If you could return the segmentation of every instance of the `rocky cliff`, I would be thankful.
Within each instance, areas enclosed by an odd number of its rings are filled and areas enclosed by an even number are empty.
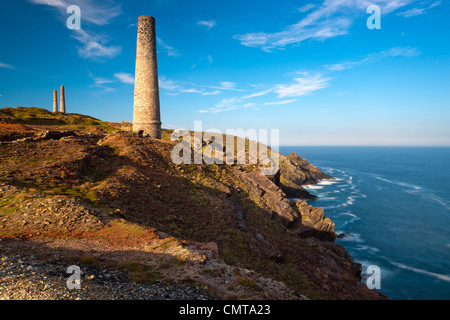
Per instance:
[[[282,189],[289,198],[310,199],[316,199],[316,197],[307,192],[302,186],[316,184],[323,180],[334,180],[334,178],[326,174],[295,153],[291,153],[288,157],[282,156],[280,160],[281,173],[279,182]]]
[[[88,125],[61,123],[49,125],[33,118],[33,122],[22,121],[23,128],[11,128],[11,116],[8,125],[0,125],[0,225],[1,253],[18,252],[43,258],[104,267],[108,266],[127,271],[132,280],[146,283],[158,281],[195,286],[218,298],[263,299],[385,299],[382,295],[365,287],[361,282],[361,266],[355,263],[342,247],[333,242],[336,236],[333,222],[326,218],[322,209],[312,207],[302,200],[292,201],[292,189],[301,190],[301,185],[329,178],[296,154],[281,158],[280,173],[271,177],[260,175],[259,165],[173,165],[171,152],[177,142],[170,141],[171,131],[163,130],[163,140],[146,139],[130,132],[115,131],[103,122]]]

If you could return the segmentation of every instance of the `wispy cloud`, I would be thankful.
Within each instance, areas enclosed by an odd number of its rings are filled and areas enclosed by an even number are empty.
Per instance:
[[[65,18],[67,15],[66,11],[68,7],[72,5],[76,5],[80,7],[82,15],[82,21],[98,25],[105,25],[109,23],[114,18],[118,16],[122,13],[121,6],[110,0],[103,1],[81,0],[28,0],[33,4],[37,4],[50,6],[56,8]]]
[[[224,81],[220,83],[220,86],[209,86],[209,88],[221,90],[234,91],[246,91],[242,89],[237,89],[236,87],[236,83],[231,82],[227,81]]]
[[[262,96],[267,94],[271,92],[273,92],[274,88],[270,88],[270,89],[262,91],[257,92],[246,96],[242,98],[245,99],[249,99]]]
[[[335,64],[330,65],[326,65],[325,68],[331,71],[340,71],[353,68],[360,65],[376,62],[385,58],[394,57],[415,57],[421,55],[421,52],[417,48],[407,47],[395,47],[378,53],[376,53],[367,55],[367,56],[360,60],[355,61],[351,61]]]
[[[216,27],[216,21],[214,20],[202,20],[197,22],[198,25],[207,27],[208,29],[212,29],[215,25]]]
[[[327,87],[329,82],[332,78],[325,78],[320,74],[314,74],[304,73],[302,77],[298,77],[294,79],[294,82],[287,84],[277,85],[274,90],[278,95],[279,98],[292,97],[296,97],[310,94],[313,92]]]
[[[176,50],[171,46],[165,43],[162,39],[158,37],[157,39],[157,43],[163,48],[165,49],[168,55],[168,56],[175,57],[179,56],[180,55],[178,51]]]
[[[180,82],[168,79],[162,75],[159,80],[159,85],[160,89],[164,90],[166,94],[171,95],[179,95],[183,93],[194,93],[199,94],[204,96],[208,96],[220,94],[221,92],[220,90],[208,91],[203,87],[190,83]],[[211,87],[206,87],[209,88]]]
[[[9,64],[4,63],[0,62],[0,68],[11,69],[15,69],[15,67]]]
[[[221,91],[217,90],[216,91],[206,92],[202,92],[202,95],[208,96],[209,95],[216,95],[221,93]]]
[[[123,83],[128,84],[134,84],[135,82],[135,78],[132,74],[121,72],[119,73],[115,73],[114,76],[116,78]]]
[[[289,104],[293,103],[297,101],[296,99],[292,99],[288,100],[285,100],[272,102],[268,102],[264,103],[265,106],[274,105],[282,105]]]
[[[212,113],[214,114],[244,108],[249,108],[260,109],[255,107],[259,105],[254,102],[248,102],[247,100],[264,96],[271,93],[276,94],[279,99],[288,97],[297,97],[311,94],[316,91],[327,87],[329,82],[332,79],[323,77],[321,74],[304,73],[300,73],[301,76],[293,79],[293,82],[286,84],[279,84],[268,86],[269,88],[263,91],[259,91],[249,95],[238,97],[226,98],[221,100],[212,107],[200,110],[201,113]],[[283,105],[293,103],[297,101],[297,99],[283,99],[285,100],[271,101],[262,103],[261,106],[278,105]]]
[[[91,75],[91,76],[94,81],[96,85],[102,85],[110,83],[114,82],[113,81],[108,79],[96,77]]]
[[[428,10],[438,6],[441,4],[441,1],[437,1],[422,7],[418,7],[414,8],[398,13],[399,16],[402,16],[406,18],[412,17],[425,14],[429,11]],[[422,3],[420,4],[425,4],[423,3]]]
[[[89,71],[89,75],[95,83],[90,86],[90,87],[94,88],[101,89],[101,91],[96,93],[101,93],[101,94],[115,91],[115,89],[108,86],[107,85],[112,83],[115,81],[110,79],[95,76],[95,75],[90,72]]]
[[[73,37],[84,45],[78,48],[78,52],[81,57],[89,59],[108,58],[113,58],[121,52],[122,48],[118,46],[108,46],[107,43],[108,41],[104,35],[96,35],[92,33],[88,33],[82,29],[76,31]]]
[[[121,53],[121,47],[117,46],[107,46],[108,41],[106,35],[96,34],[86,28],[83,23],[102,26],[110,23],[112,19],[118,16],[122,13],[121,6],[110,0],[103,1],[81,0],[28,0],[32,4],[49,6],[55,8],[59,13],[58,17],[64,23],[66,23],[67,14],[66,11],[70,5],[75,5],[80,6],[82,18],[82,29],[72,31],[75,33],[71,36],[80,42],[83,46],[78,49],[78,53],[82,58],[97,60],[100,58],[112,58]]]
[[[164,77],[160,77],[159,80],[159,85],[160,89],[171,91],[177,90],[180,86],[173,80],[169,80]]]
[[[298,11],[303,12],[303,13],[308,11],[316,7],[318,5],[314,4],[310,3],[311,4],[307,4],[299,8],[298,7]]]
[[[358,16],[366,14],[365,10],[369,5],[374,4],[379,5],[384,15],[386,15],[396,10],[416,1],[417,0],[356,0],[352,1],[344,0],[325,0],[322,4],[318,6],[301,20],[295,24],[288,26],[283,30],[278,32],[265,32],[249,33],[241,35],[236,35],[235,38],[240,41],[242,45],[250,47],[259,47],[266,51],[271,51],[274,49],[282,49],[289,45],[293,45],[298,44],[306,40],[314,40],[323,41],[327,39],[347,34],[354,21]],[[303,8],[309,10],[314,9],[310,6]]]

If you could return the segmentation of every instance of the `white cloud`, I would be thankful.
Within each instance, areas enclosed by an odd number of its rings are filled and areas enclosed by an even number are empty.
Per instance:
[[[15,69],[15,67],[11,65],[4,63],[0,62],[0,68],[11,69]]]
[[[211,95],[216,95],[221,93],[221,91],[217,90],[216,91],[208,92],[202,92],[202,95],[206,96]]]
[[[314,4],[307,4],[298,9],[298,11],[302,12],[303,13],[308,11],[316,7],[318,5]]]
[[[262,96],[267,94],[273,91],[275,89],[271,88],[270,89],[263,91],[258,92],[253,94],[251,94],[247,96],[243,97],[243,99],[250,99],[256,97]]]
[[[368,55],[362,59],[357,61],[352,61],[346,62],[330,65],[326,65],[325,68],[331,71],[340,71],[352,68],[356,66],[375,62],[381,60],[385,58],[394,57],[415,57],[420,55],[421,53],[417,48],[407,47],[396,47],[377,53]]]
[[[171,46],[165,43],[162,39],[158,37],[157,39],[157,43],[167,51],[168,56],[175,57],[180,55],[177,50],[176,50]]]
[[[356,0],[352,1],[344,0],[324,0],[322,4],[308,14],[301,20],[295,24],[288,26],[283,30],[278,32],[263,32],[249,33],[235,36],[244,46],[255,47],[259,47],[266,51],[271,51],[274,49],[281,49],[289,45],[293,45],[298,44],[306,40],[316,40],[321,41],[338,36],[347,34],[355,19],[362,15],[366,14],[365,9],[370,5],[375,4],[381,7],[384,16],[417,0]]]
[[[409,10],[408,10],[404,12],[398,13],[398,15],[408,18],[409,17],[425,14],[425,8],[414,8]]]
[[[211,55],[208,55],[207,59],[209,66],[211,66],[213,62],[213,59]]]
[[[121,51],[121,47],[117,46],[107,46],[106,36],[95,34],[84,27],[83,28],[83,23],[99,25],[105,25],[110,23],[112,19],[122,14],[121,5],[117,5],[114,1],[110,0],[103,1],[81,0],[29,0],[29,2],[33,4],[50,6],[57,9],[60,13],[59,17],[65,24],[68,17],[66,10],[70,5],[77,5],[81,8],[82,29],[74,30],[73,38],[79,41],[84,46],[77,49],[80,56],[87,59],[112,58],[118,55]]]
[[[132,74],[121,72],[119,73],[115,73],[114,76],[122,82],[126,84],[134,84],[135,82],[135,78]]]
[[[102,89],[101,90],[101,91],[96,93],[98,93],[101,94],[115,91],[115,89],[107,86],[106,85],[114,82],[113,80],[99,77],[97,77],[90,72],[89,71],[89,76],[91,77],[94,82],[94,84],[90,87]]]
[[[303,76],[295,78],[293,83],[272,85],[269,89],[251,94],[246,96],[227,98],[221,100],[212,107],[201,110],[201,113],[212,113],[214,114],[227,111],[253,107],[255,110],[259,110],[259,108],[254,108],[258,105],[253,102],[246,102],[246,100],[264,96],[270,93],[274,93],[278,95],[278,98],[295,97],[311,94],[315,91],[322,89],[328,86],[329,78],[325,78],[320,74],[311,74],[306,72],[301,74]],[[266,102],[261,105],[265,106],[274,105],[284,105],[298,101],[295,99],[285,99],[285,100]]]
[[[185,89],[182,88],[178,91],[181,93],[202,93],[203,91],[193,88]]]
[[[65,17],[67,17],[66,9],[71,5],[76,5],[80,7],[81,11],[82,19],[82,23],[86,21],[93,24],[100,25],[105,25],[109,23],[114,18],[118,16],[122,13],[121,6],[110,0],[103,1],[81,0],[28,0],[33,4],[45,5],[50,6],[55,8]]]
[[[203,21],[198,21],[197,23],[198,25],[208,27],[206,28],[211,29],[216,25],[216,21],[212,20],[207,20],[209,21],[201,20]]]
[[[263,104],[267,106],[272,105],[283,105],[293,103],[297,101],[296,99],[292,99],[288,100],[286,100],[271,102],[267,102]]]
[[[440,5],[441,3],[441,1],[437,1],[432,3],[428,6],[422,7],[418,7],[410,9],[406,11],[398,13],[398,15],[407,18],[419,15],[426,14],[428,10],[435,7]]]
[[[113,58],[119,54],[120,54],[122,48],[117,46],[107,46],[106,44],[108,41],[105,36],[99,35],[90,34],[82,29],[76,31],[76,33],[72,36],[78,41],[83,44],[83,47],[78,48],[78,52],[81,57],[89,59],[108,58]]]
[[[236,87],[236,83],[231,82],[227,81],[224,81],[220,83],[220,86],[209,86],[209,88],[222,90],[237,91],[244,91],[246,90],[238,89]]]
[[[159,85],[160,89],[171,91],[173,91],[179,88],[179,86],[176,82],[172,80],[168,80],[164,77],[160,77],[159,80]]]
[[[96,85],[101,85],[111,83],[114,81],[107,79],[103,78],[93,77],[93,79]]]
[[[280,85],[276,85],[274,92],[277,93],[279,98],[292,97],[296,97],[304,95],[308,95],[315,91],[328,87],[328,83],[331,78],[323,78],[321,74],[309,75],[311,74],[306,74],[302,77],[295,78],[293,83]]]
[[[167,92],[164,93],[172,96],[181,94],[182,93],[195,93],[200,94],[204,96],[210,96],[220,94],[221,90],[207,91],[204,88],[191,83],[177,82],[173,80],[169,80],[162,76],[159,80],[159,88]]]

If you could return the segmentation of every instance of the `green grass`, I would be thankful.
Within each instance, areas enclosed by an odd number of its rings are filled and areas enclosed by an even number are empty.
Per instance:
[[[6,119],[14,123],[19,123],[31,125],[56,126],[66,130],[79,130],[86,129],[90,127],[97,127],[109,133],[117,130],[108,123],[89,116],[73,113],[54,113],[45,109],[32,107],[31,108],[19,107],[14,108],[6,107],[0,110],[0,119]]]

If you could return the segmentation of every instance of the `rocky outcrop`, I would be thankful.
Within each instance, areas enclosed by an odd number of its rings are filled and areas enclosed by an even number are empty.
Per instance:
[[[334,178],[326,174],[311,164],[305,159],[293,152],[288,157],[280,155],[280,172],[279,185],[289,198],[308,199],[316,200],[316,197],[307,192],[303,187],[304,185],[315,184],[319,183],[322,180],[334,180]]]
[[[61,138],[68,137],[76,136],[77,135],[75,132],[71,131],[44,131],[46,132],[42,132],[42,134],[38,136],[38,139],[45,140],[60,140]]]
[[[274,182],[267,177],[260,174],[258,170],[247,173],[243,173],[236,169],[235,172],[240,175],[242,180],[249,186],[251,196],[258,202],[264,205],[272,215],[276,217],[280,222],[290,233],[299,235],[303,238],[314,237],[323,241],[333,241],[337,238],[334,228],[335,224],[330,219],[325,217],[323,209],[314,207],[309,205],[304,201],[300,200],[293,202],[287,199],[286,195],[281,188],[277,186]]]
[[[301,225],[298,225],[291,229],[289,231],[302,237],[314,237],[324,241],[334,241],[336,238],[336,234],[334,229],[335,225],[334,222],[324,216],[324,210],[320,208],[316,208],[307,204],[305,201],[299,200],[293,203],[298,211],[301,217]]]

